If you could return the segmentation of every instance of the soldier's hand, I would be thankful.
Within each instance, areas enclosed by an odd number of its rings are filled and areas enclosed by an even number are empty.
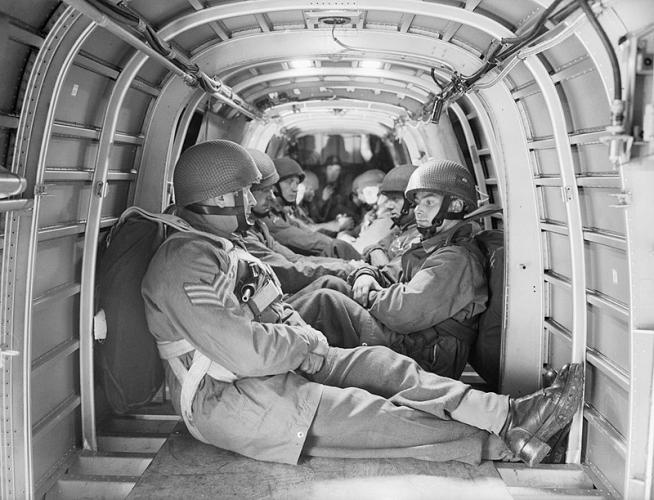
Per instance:
[[[389,259],[381,248],[376,248],[370,252],[369,256],[371,265],[378,267],[381,267],[389,263]]]
[[[325,358],[321,355],[314,352],[309,352],[307,356],[301,364],[299,368],[302,372],[309,374],[313,374],[319,371],[324,363]]]
[[[371,291],[377,291],[382,289],[378,282],[371,276],[367,274],[363,274],[356,279],[352,288],[352,296],[358,303],[365,307],[368,305],[369,299],[369,295]]]
[[[338,224],[338,231],[344,231],[353,228],[355,224],[353,219],[351,216],[343,214],[339,214],[336,219]]]

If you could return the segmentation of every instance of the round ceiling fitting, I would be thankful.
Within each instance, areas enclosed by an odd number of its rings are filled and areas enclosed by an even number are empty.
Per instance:
[[[352,18],[344,16],[324,16],[326,17],[321,17],[317,20],[324,24],[331,26],[339,26],[347,24],[352,22]]]

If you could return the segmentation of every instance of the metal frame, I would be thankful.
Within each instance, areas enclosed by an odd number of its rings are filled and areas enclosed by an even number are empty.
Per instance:
[[[650,500],[654,497],[654,362],[652,355],[654,351],[654,316],[652,312],[651,299],[654,292],[654,270],[651,253],[654,243],[651,232],[641,230],[651,225],[651,215],[654,210],[654,203],[651,197],[651,187],[654,183],[654,160],[649,156],[621,166],[621,174],[625,184],[625,190],[632,194],[632,204],[625,207],[627,222],[627,240],[631,280],[630,287],[632,304],[629,325],[631,332],[631,363],[629,433],[627,440],[627,457],[624,490],[625,498],[639,498]],[[641,403],[645,401],[649,401],[649,406]]]
[[[31,376],[31,326],[34,272],[40,202],[38,191],[34,198],[32,211],[22,217],[14,213],[9,215],[6,232],[5,251],[3,255],[3,276],[2,283],[3,297],[10,297],[3,313],[3,324],[12,335],[11,344],[15,349],[19,341],[22,356],[5,362],[3,378],[10,377],[12,392],[2,404],[2,412],[9,411],[2,419],[8,427],[0,438],[0,444],[7,456],[0,485],[3,498],[31,498],[34,493],[34,481],[32,467]],[[66,70],[72,63],[73,56],[89,27],[83,22],[77,22],[80,16],[75,13],[63,12],[50,31],[35,59],[24,97],[12,170],[18,172],[28,179],[28,186],[33,188],[41,184],[44,174],[50,131],[54,121],[56,99],[66,75]],[[17,444],[12,435],[7,441],[7,432],[15,434],[22,443]],[[44,93],[53,95],[53,99],[41,98]],[[20,390],[20,398],[16,397],[15,390]]]
[[[583,233],[578,191],[575,175],[574,163],[568,138],[564,111],[551,78],[541,63],[534,55],[524,61],[534,76],[544,98],[551,119],[555,144],[560,167],[562,190],[567,217],[572,269],[571,284],[573,303],[572,361],[585,364],[586,358],[587,332],[585,264]],[[570,432],[566,460],[570,463],[579,463],[581,458],[583,411],[580,409],[575,416]]]
[[[514,189],[510,186],[531,184],[531,171],[525,167],[529,162],[524,131],[515,125],[521,118],[508,89],[502,84],[474,95],[467,96],[487,137],[489,152],[496,166],[498,191],[504,208],[505,251],[505,279],[507,295],[505,301],[503,352],[503,361],[501,369],[501,391],[515,396],[530,393],[541,385],[542,346],[540,340],[543,322],[543,292],[542,265],[543,252],[539,228],[529,223],[538,218],[535,190]],[[512,366],[509,374],[505,366]]]

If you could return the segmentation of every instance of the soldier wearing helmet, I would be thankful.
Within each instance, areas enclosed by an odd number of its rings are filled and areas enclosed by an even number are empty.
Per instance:
[[[417,228],[422,235],[421,239],[405,251],[401,257],[401,273],[371,266],[360,267],[350,278],[352,285],[352,299],[348,297],[335,298],[332,302],[344,302],[325,315],[330,317],[340,315],[338,311],[352,309],[348,301],[357,301],[384,331],[383,336],[375,331],[341,330],[335,338],[328,338],[335,346],[340,342],[356,343],[356,338],[361,343],[386,345],[417,360],[427,370],[458,379],[466,365],[470,349],[476,338],[478,315],[485,310],[488,297],[486,277],[483,270],[484,256],[472,239],[473,225],[459,220],[476,206],[474,181],[466,168],[454,162],[445,160],[432,162],[419,167],[410,175],[405,192],[408,199],[414,203]],[[307,321],[312,322],[315,305],[308,302],[308,297],[298,310]],[[324,302],[324,298],[316,298],[316,303]],[[323,305],[322,310],[331,306]]]
[[[300,455],[350,457],[416,457],[429,460],[457,460],[470,463],[516,455],[531,464],[539,462],[548,450],[546,441],[572,418],[581,399],[581,372],[579,365],[564,369],[547,392],[523,400],[477,391],[465,384],[425,372],[412,360],[385,348],[338,349],[329,347],[323,334],[302,320],[290,305],[283,302],[274,271],[243,249],[237,236],[255,203],[250,189],[261,177],[251,156],[243,147],[228,141],[213,141],[193,146],[182,153],[176,165],[174,183],[180,215],[197,230],[170,233],[151,260],[141,286],[148,326],[163,357],[174,406],[195,439],[257,459],[296,465]]]
[[[423,167],[418,169],[411,177],[405,191],[406,198],[414,205],[416,220],[423,238],[428,238],[451,227],[468,213],[477,208],[477,199],[474,179],[467,168],[455,162],[447,160],[439,160],[427,164]]]
[[[386,174],[380,187],[380,192],[385,198],[384,204],[393,222],[393,228],[389,235],[375,244],[371,245],[364,250],[364,256],[367,262],[378,267],[385,266],[385,271],[391,273],[396,278],[401,270],[401,255],[414,243],[418,240],[420,236],[416,224],[413,209],[404,194],[411,175],[417,168],[413,165],[407,164],[395,167]]]
[[[361,254],[348,243],[315,231],[292,215],[292,209],[296,203],[298,185],[304,178],[304,174],[300,165],[293,159],[286,157],[281,157],[273,160],[279,179],[275,184],[276,199],[272,202],[268,213],[255,213],[266,225],[277,241],[295,252],[303,255],[341,258],[345,260],[361,260]]]
[[[278,184],[280,177],[271,158],[267,154],[250,148],[248,152],[252,157],[261,175],[261,180],[252,186],[252,193],[257,202],[252,210],[255,215],[255,219],[243,238],[243,244],[248,251],[262,261],[271,266],[280,281],[283,292],[288,293],[295,293],[303,289],[321,277],[325,276],[338,278],[330,279],[324,279],[319,282],[321,287],[342,289],[347,286],[341,278],[347,278],[348,274],[357,269],[353,264],[341,259],[313,256],[302,256],[279,242],[272,236],[266,224],[261,218],[256,216],[266,217],[269,213],[274,200],[274,195],[273,191]]]

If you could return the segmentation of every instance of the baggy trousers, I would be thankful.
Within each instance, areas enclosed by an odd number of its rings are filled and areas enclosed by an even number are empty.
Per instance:
[[[351,349],[331,348],[321,371],[306,377],[325,386],[317,411],[305,442],[303,453],[312,456],[360,458],[367,457],[410,457],[436,461],[456,460],[474,464],[483,459],[495,460],[509,457],[510,453],[497,435],[505,422],[508,409],[508,396],[478,391],[463,383],[425,371],[414,361],[389,349],[380,346]]]
[[[448,377],[459,378],[466,364],[469,351],[469,344],[451,336],[439,336],[426,344],[421,335],[404,336],[392,331],[380,322],[366,309],[351,298],[351,287],[339,278],[324,276],[301,290],[287,300],[307,323],[319,330],[325,335],[330,345],[340,347],[349,348],[365,345],[383,345],[415,359],[427,370]]]

